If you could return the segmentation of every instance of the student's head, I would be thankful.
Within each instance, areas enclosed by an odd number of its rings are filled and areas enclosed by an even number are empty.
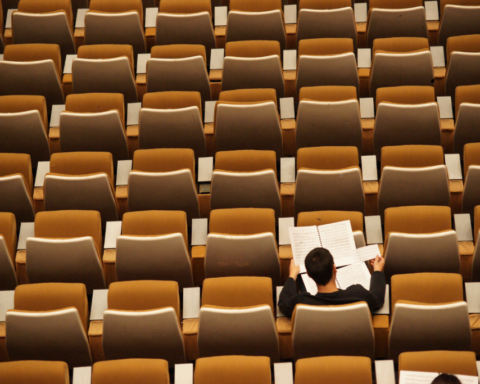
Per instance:
[[[442,373],[433,380],[431,384],[461,384],[461,381],[454,375],[443,373]]]
[[[305,265],[308,275],[315,281],[317,285],[325,285],[332,279],[334,272],[334,263],[333,258],[331,254],[327,249],[323,248],[315,248],[309,252],[305,259]]]

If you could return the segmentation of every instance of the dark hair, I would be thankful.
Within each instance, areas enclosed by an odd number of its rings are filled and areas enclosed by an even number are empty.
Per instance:
[[[431,384],[461,384],[461,381],[454,375],[443,373],[442,373],[433,380]]]
[[[315,248],[309,252],[305,259],[305,265],[308,275],[319,285],[325,285],[331,280],[333,273],[333,267],[334,263],[333,258],[331,254],[327,249],[323,248]]]

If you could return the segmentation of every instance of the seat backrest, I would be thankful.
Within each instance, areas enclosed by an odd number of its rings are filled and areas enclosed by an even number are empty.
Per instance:
[[[118,111],[119,116],[124,128],[125,126],[125,115],[124,96],[120,93],[84,93],[80,94],[71,94],[66,97],[65,107],[65,111],[77,113],[87,113],[91,114],[96,113],[105,112],[113,110]]]
[[[378,88],[376,92],[376,108],[381,102],[411,105],[414,104],[422,104],[434,102],[436,101],[434,87],[430,86],[400,86],[396,87],[392,87]]]
[[[274,171],[276,178],[276,160],[274,151],[245,150],[237,151],[221,151],[216,153],[215,158],[216,169],[219,170],[235,172],[252,172],[269,169]]]
[[[393,1],[381,0],[372,0],[370,4],[370,8],[396,9],[405,8],[411,8],[420,6],[424,6],[422,0],[397,0]]]
[[[465,184],[462,203],[462,212],[468,213],[473,216],[474,207],[480,204],[479,203],[478,199],[480,188],[480,166],[471,164],[468,169]]]
[[[15,215],[9,212],[0,212],[0,290],[14,290],[17,284],[17,280],[14,266],[17,237],[17,229]]]
[[[399,146],[391,146],[383,147],[381,153],[381,165],[382,169],[387,166],[392,167],[406,167],[410,168],[429,167],[444,164],[443,148],[438,145],[403,145]]]
[[[0,381],[4,384],[32,383],[43,384],[70,384],[68,366],[65,362],[55,361],[31,361],[18,361],[4,362],[0,363]]]
[[[455,94],[455,89],[459,86],[476,84],[480,83],[480,77],[474,69],[477,68],[480,62],[480,52],[460,52],[456,51],[451,54],[448,66],[445,87],[445,94],[454,98]]]
[[[449,60],[452,53],[456,51],[461,52],[469,52],[476,53],[480,52],[480,34],[470,34],[466,35],[458,36],[453,36],[447,39],[446,52],[447,64]]]
[[[72,9],[71,2],[67,0],[51,0],[43,2],[39,2],[34,0],[22,0],[18,2],[18,11],[28,13],[50,13],[58,11],[64,11],[71,27],[73,26],[73,14]]]
[[[480,33],[480,29],[475,21],[480,13],[480,2],[477,0],[442,0],[440,3],[440,12],[441,20],[438,37],[438,44],[445,47],[447,40],[452,36],[458,36],[476,34]]]
[[[476,85],[458,86],[455,90],[455,119],[458,119],[458,115],[461,103],[480,104],[480,84]]]
[[[344,146],[342,147],[320,147],[302,148],[297,151],[297,171],[303,168],[307,169],[326,170],[335,170],[352,167],[359,167],[359,159],[357,147],[348,147]]]
[[[252,234],[270,232],[276,237],[275,222],[275,213],[272,209],[256,208],[235,208],[231,209],[222,209],[212,210],[210,214],[209,228],[209,232],[213,233],[235,235],[248,235]]]
[[[474,352],[468,351],[421,351],[419,352],[405,352],[399,355],[399,371],[404,370],[410,371],[433,372],[448,372],[452,374],[469,375],[475,376],[477,373],[475,356]]]
[[[3,177],[17,174],[21,175],[28,193],[32,195],[33,189],[33,179],[32,170],[31,159],[30,155],[26,154],[12,153],[0,153],[0,177]]]
[[[131,46],[123,44],[99,44],[97,45],[84,45],[79,48],[77,54],[78,58],[85,59],[96,60],[105,59],[103,60],[123,57],[127,57],[133,76],[134,68],[134,58],[133,49]]]
[[[67,175],[82,175],[100,173],[105,173],[113,186],[114,175],[112,155],[106,152],[71,152],[67,153],[56,153],[52,155],[50,165],[50,172],[53,173]]]
[[[160,359],[119,359],[121,360],[103,361],[96,362],[93,366],[92,375],[92,382],[96,384],[121,384],[138,381],[147,383],[156,381],[159,383],[166,384],[170,382],[170,378],[168,368],[168,361]]]
[[[265,12],[273,10],[282,10],[282,5],[281,1],[277,0],[267,0],[260,2],[253,0],[232,0],[230,3],[230,10],[240,11],[245,12]]]
[[[120,2],[114,2],[107,0],[90,0],[89,11],[96,11],[110,13],[122,13],[132,11],[136,11],[139,15],[141,22],[143,22],[143,5],[141,0],[124,0]]]
[[[465,144],[463,154],[463,167],[464,177],[466,178],[467,177],[470,166],[480,165],[480,153],[479,155],[480,144],[478,143],[467,143],[469,144]]]
[[[314,86],[310,87],[305,87],[301,88],[299,95],[299,101],[304,99],[318,101],[329,102],[333,102],[357,99],[357,91],[355,87],[351,86]]]
[[[317,9],[324,10],[335,9],[340,8],[351,7],[351,1],[347,0],[300,0],[298,6],[299,10],[304,9]]]
[[[219,97],[219,101],[228,102],[238,102],[249,103],[258,102],[273,101],[277,107],[277,98],[275,89],[271,88],[260,88],[256,89],[240,89],[220,92]]]

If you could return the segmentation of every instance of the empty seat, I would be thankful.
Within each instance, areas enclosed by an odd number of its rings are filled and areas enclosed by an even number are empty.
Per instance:
[[[464,147],[467,143],[480,142],[480,136],[477,127],[480,120],[480,85],[467,85],[465,86],[458,86],[455,90],[455,120],[454,143],[454,152],[462,155],[463,153]]]
[[[0,291],[5,290],[14,290],[17,284],[17,279],[14,266],[17,240],[17,230],[15,217],[12,213],[6,212],[0,212]]]
[[[448,372],[451,374],[477,376],[477,371],[475,353],[471,351],[433,351],[405,352],[399,355],[399,370],[429,372]]]
[[[170,380],[167,361],[160,359],[119,359],[121,360],[103,361],[96,362],[93,366],[92,375],[92,382],[96,384],[125,384],[137,382],[150,383],[168,384]]]
[[[70,384],[68,366],[65,362],[53,361],[30,360],[28,361],[4,362],[0,363],[0,381],[4,384],[16,384],[20,383],[25,384],[43,383],[47,384]]]
[[[476,34],[480,33],[480,27],[477,21],[480,14],[480,2],[477,0],[440,0],[440,14],[441,20],[438,35],[438,41],[439,45],[446,46],[448,37],[456,36]]]
[[[480,204],[479,194],[480,188],[480,143],[470,143],[465,145],[463,156],[464,170],[465,184],[462,201],[462,212],[469,213],[473,218],[474,207]]]
[[[47,137],[48,125],[48,120],[47,107],[45,97],[41,96],[0,96],[0,152],[19,153],[28,153],[35,167],[39,161],[48,161],[50,158],[50,150]]]

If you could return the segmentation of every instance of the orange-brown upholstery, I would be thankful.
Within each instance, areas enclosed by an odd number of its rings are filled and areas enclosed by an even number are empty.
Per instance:
[[[113,13],[118,13],[135,11],[139,14],[141,22],[143,21],[143,5],[141,0],[117,0],[113,1],[109,0],[91,0],[89,6],[90,11],[95,11]]]
[[[7,176],[15,174],[21,174],[24,178],[27,189],[31,195],[33,188],[33,179],[31,162],[30,155],[26,154],[0,153],[0,177]]]
[[[430,372],[447,372],[451,374],[477,376],[476,361],[475,353],[470,351],[423,351],[421,352],[405,352],[399,355],[399,370]]]
[[[159,11],[160,12],[179,14],[187,14],[191,13],[208,12],[211,16],[211,10],[212,8],[210,0],[165,0],[160,2]]]
[[[229,5],[230,10],[246,12],[263,12],[275,10],[282,10],[282,4],[281,0],[264,0],[260,1],[254,0],[230,0],[230,7]]]
[[[49,13],[54,12],[61,11],[65,12],[66,16],[71,28],[73,29],[73,14],[71,2],[70,0],[50,0],[46,1],[30,0],[21,0],[18,4],[18,11],[28,13]]]
[[[252,150],[241,150],[237,151],[225,151],[217,152],[215,158],[215,168],[218,170],[237,172],[253,172],[268,169],[273,169],[276,175],[276,155],[274,151]]]
[[[443,16],[443,12],[446,5],[451,5],[470,6],[479,6],[480,4],[479,0],[440,0],[440,12]]]
[[[309,147],[307,148],[302,148],[297,151],[297,170],[304,168],[323,170],[333,170],[357,166],[359,166],[358,148],[354,147]]]
[[[475,35],[471,35],[453,36],[448,38],[446,47],[447,61],[448,61],[451,55],[454,51],[467,52],[471,52],[476,53],[480,52],[480,33]]]
[[[142,383],[169,384],[170,382],[168,367],[168,361],[161,359],[118,359],[120,360],[102,361],[98,362],[93,365],[92,376],[92,384],[125,384]]]
[[[378,88],[376,92],[376,107],[381,102],[385,102],[403,104],[417,104],[435,102],[435,89],[431,86],[401,86],[397,87],[392,87]]]
[[[45,361],[27,360],[25,361],[18,361],[4,362],[0,363],[0,382],[3,384],[28,384],[32,383],[39,384],[70,384],[68,366],[65,362],[55,361]]]
[[[234,208],[232,209],[220,209],[212,210],[210,215],[209,228],[210,233],[216,233],[236,235],[248,235],[260,233],[271,232],[275,236],[275,212],[273,209],[265,208]]]
[[[363,231],[363,213],[359,212],[349,211],[314,211],[312,212],[302,212],[298,214],[297,221],[297,226],[302,226],[323,225],[348,220],[350,221],[352,227],[352,231]]]
[[[464,86],[460,86],[456,87],[455,92],[455,118],[457,118],[459,109],[461,103],[469,103],[480,104],[480,85],[466,85]]]
[[[13,263],[15,262],[15,253],[17,242],[16,220],[14,214],[9,212],[0,212],[0,237],[3,237],[8,251]]]
[[[205,46],[196,44],[171,44],[173,45],[154,46],[151,50],[151,58],[164,59],[175,59],[191,57],[196,56],[202,56],[204,60],[206,66],[206,53]]]
[[[464,146],[464,175],[466,178],[468,171],[468,169],[470,165],[480,165],[480,143],[469,143]]]
[[[38,110],[40,114],[43,124],[46,133],[48,129],[48,117],[47,106],[46,101],[44,96],[18,95],[9,95],[7,96],[0,96],[0,113],[15,113],[33,110]]]
[[[299,0],[299,10],[304,9],[310,9],[325,10],[341,8],[350,7],[352,6],[351,1],[347,0]]]
[[[193,180],[196,180],[195,173],[195,161],[193,149],[165,148],[158,149],[138,150],[134,153],[133,162],[133,170],[144,172],[170,172],[182,169],[189,169],[192,174]]]
[[[312,87],[301,87],[299,95],[299,100],[305,99],[318,101],[323,102],[334,102],[348,100],[353,99],[357,100],[357,91],[356,87],[352,86],[316,86]]]
[[[134,57],[133,48],[131,45],[109,44],[100,44],[98,45],[83,45],[78,48],[77,57],[85,59],[108,59],[126,56],[131,64],[132,73],[134,73]]]
[[[199,92],[193,91],[168,91],[164,92],[151,92],[144,95],[142,107],[144,108],[159,109],[176,109],[185,108],[193,106],[198,106],[201,115],[202,113],[201,96]]]
[[[405,145],[401,146],[390,146],[382,148],[381,157],[381,163],[382,171],[385,166],[402,167],[425,167],[445,164],[444,163],[443,149],[441,146],[425,145]]]
[[[60,78],[62,71],[62,65],[60,47],[56,44],[10,44],[5,47],[4,54],[4,61],[10,61],[27,62],[45,60],[52,60],[57,71],[59,78]]]
[[[69,112],[82,113],[98,113],[113,110],[118,110],[123,126],[125,127],[125,118],[124,95],[120,93],[85,93],[83,94],[71,94],[66,97],[65,110]]]
[[[300,40],[298,48],[298,56],[307,55],[333,55],[342,54],[350,52],[354,53],[354,44],[352,39],[348,38],[320,38],[318,39],[310,39]]]
[[[423,1],[421,0],[372,0],[369,5],[370,9],[372,8],[395,9],[406,8],[410,8],[414,7],[423,6]]]
[[[240,41],[230,42],[226,43],[225,48],[225,56],[242,57],[252,58],[259,57],[274,55],[278,55],[280,57],[281,52],[280,45],[279,41],[261,40],[254,40],[250,41]]]
[[[394,38],[379,38],[374,40],[372,50],[373,57],[377,51],[394,52],[399,53],[403,53],[422,50],[429,50],[428,38],[412,37],[396,37]]]
[[[261,88],[257,89],[242,89],[226,91],[221,91],[219,97],[219,101],[226,102],[241,102],[245,103],[250,102],[256,102],[273,101],[277,106],[277,98],[275,89],[267,88]]]
[[[106,173],[113,185],[114,174],[112,154],[107,152],[70,152],[66,153],[56,153],[51,156],[50,167],[50,172],[53,173],[68,175],[83,175],[97,173]]]

